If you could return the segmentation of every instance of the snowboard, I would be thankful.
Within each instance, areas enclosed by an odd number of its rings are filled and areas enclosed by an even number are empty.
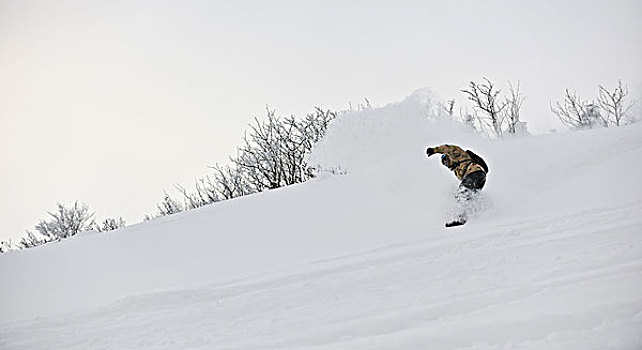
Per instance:
[[[466,199],[458,199],[447,212],[447,222],[445,223],[445,227],[456,227],[464,225],[471,219],[475,219],[492,208],[492,202],[485,192],[477,192],[476,194]],[[459,189],[455,192],[454,197],[458,198],[461,189]]]
[[[455,227],[464,225],[467,222],[463,220],[454,220],[456,221],[449,222],[445,224],[445,227],[449,228],[450,227]]]

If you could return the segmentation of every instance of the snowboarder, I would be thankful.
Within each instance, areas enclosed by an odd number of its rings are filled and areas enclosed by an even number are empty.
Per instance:
[[[444,144],[440,146],[427,148],[426,152],[429,157],[436,153],[442,154],[441,160],[442,164],[454,172],[456,176],[461,182],[456,197],[459,208],[453,221],[445,224],[446,227],[460,226],[466,223],[467,219],[466,207],[469,205],[470,201],[485,185],[488,168],[484,160],[480,157],[471,151],[462,149],[460,146]]]

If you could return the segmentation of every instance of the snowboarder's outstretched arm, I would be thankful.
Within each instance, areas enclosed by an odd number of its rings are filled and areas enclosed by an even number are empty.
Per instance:
[[[435,147],[430,147],[425,151],[429,157],[436,153],[445,154],[442,157],[442,164],[447,167],[452,171],[453,171],[458,179],[463,181],[464,177],[477,171],[484,171],[482,166],[472,161],[472,159],[467,151],[458,146],[454,145],[445,144]]]
[[[426,152],[428,156],[430,156],[436,153],[445,154],[449,156],[453,161],[458,162],[464,160],[469,159],[469,157],[465,151],[459,146],[453,145],[444,144],[436,147],[429,147]]]

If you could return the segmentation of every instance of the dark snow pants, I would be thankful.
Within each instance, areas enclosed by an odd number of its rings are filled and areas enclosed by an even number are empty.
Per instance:
[[[460,190],[462,187],[468,190],[476,192],[480,190],[484,187],[486,180],[486,174],[482,171],[476,171],[472,173],[467,175],[462,181],[460,185]]]

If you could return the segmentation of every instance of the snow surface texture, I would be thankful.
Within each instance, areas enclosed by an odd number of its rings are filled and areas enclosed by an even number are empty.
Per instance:
[[[344,115],[334,123],[309,160],[319,168],[319,178],[304,184],[228,201],[104,234],[83,234],[62,242],[0,256],[0,349],[632,349],[642,350],[642,191],[638,180],[642,170],[642,125],[613,129],[558,134],[488,142],[443,119],[431,93],[419,90],[404,101],[381,108]],[[460,228],[444,229],[458,181],[435,157],[425,158],[425,148],[447,142],[469,147],[486,159],[491,169],[484,193],[487,206],[483,213]],[[347,174],[335,177],[326,170],[342,168]]]

